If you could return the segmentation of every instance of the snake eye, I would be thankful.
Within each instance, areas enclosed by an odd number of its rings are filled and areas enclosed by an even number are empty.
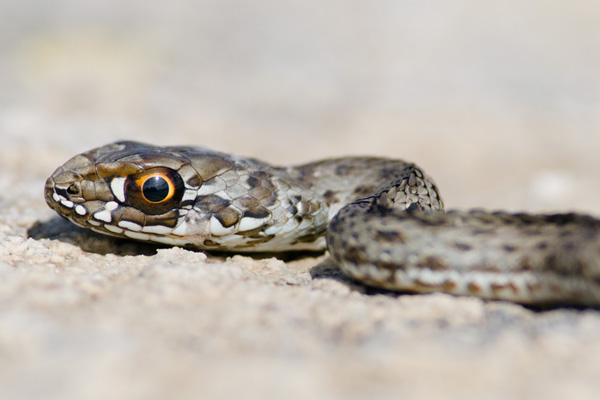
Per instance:
[[[158,174],[156,175],[152,175],[145,177],[142,186],[142,195],[149,203],[160,203],[169,199],[173,196],[175,189],[172,181],[166,179],[164,176]]]
[[[133,207],[147,214],[152,215],[163,214],[177,207],[183,195],[185,188],[182,179],[178,173],[173,170],[166,168],[154,168],[129,177],[125,187],[127,203]]]

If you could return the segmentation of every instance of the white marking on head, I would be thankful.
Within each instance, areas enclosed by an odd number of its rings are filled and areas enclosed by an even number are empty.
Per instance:
[[[116,177],[112,179],[110,184],[111,190],[116,199],[122,203],[126,202],[125,189],[125,180],[127,180],[123,177]]]
[[[53,193],[52,197],[55,202],[59,203],[62,200],[60,199],[64,199],[65,198],[61,196],[56,193]]]
[[[112,216],[111,211],[113,211],[118,208],[119,204],[117,202],[111,201],[107,203],[106,204],[102,210],[97,212],[93,215],[94,218],[100,221],[111,223],[112,221]]]
[[[117,202],[111,201],[105,205],[105,209],[109,211],[112,211],[118,208],[119,204]]]
[[[123,229],[112,225],[107,225],[109,224],[105,225],[104,224],[104,228],[109,231],[112,232],[119,234],[121,234],[123,233]]]
[[[87,213],[87,209],[82,205],[78,205],[75,207],[75,211],[78,215],[82,216],[85,216]]]
[[[101,210],[103,211],[99,211],[92,215],[97,220],[109,223],[112,222],[112,216],[110,212],[106,210]]]
[[[74,203],[72,201],[66,200],[60,200],[60,204],[68,208],[72,208],[74,207]]]
[[[172,228],[162,225],[147,225],[149,226],[145,226],[142,228],[142,232],[158,234],[168,234],[171,232]]]
[[[132,221],[126,220],[120,220],[117,225],[125,229],[132,231],[140,231],[142,230],[142,226]]]
[[[97,221],[91,220],[91,219],[87,221],[87,223],[94,226],[98,226],[103,225]]]
[[[124,231],[124,235],[133,239],[141,240],[146,241],[150,240],[150,235],[138,232],[134,232],[126,230]]]

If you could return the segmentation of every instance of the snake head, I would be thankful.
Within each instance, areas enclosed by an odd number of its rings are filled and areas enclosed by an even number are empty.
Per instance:
[[[77,225],[105,234],[128,237],[141,240],[150,240],[171,242],[168,238],[182,222],[196,198],[197,191],[202,184],[202,178],[182,152],[170,151],[137,142],[123,141],[103,146],[73,157],[55,171],[47,180],[45,186],[45,198],[48,205],[59,214]]]
[[[291,183],[284,173],[265,164],[195,147],[158,147],[136,142],[122,141],[97,148],[71,158],[48,178],[45,187],[45,199],[49,206],[59,214],[77,225],[105,234],[173,245],[189,246],[204,249],[250,251],[274,251],[280,245],[270,241],[276,233],[300,248],[323,247],[323,243],[314,244],[327,226],[327,207],[314,199],[314,193]],[[299,241],[290,233],[297,230],[307,240]]]
[[[74,157],[58,168],[54,172],[46,181],[44,193],[47,204],[60,215],[81,225],[83,218],[87,218],[92,210],[97,209],[101,202],[107,202],[115,200],[108,181],[100,178],[96,166],[97,160],[103,155],[123,148],[117,144],[111,144]]]

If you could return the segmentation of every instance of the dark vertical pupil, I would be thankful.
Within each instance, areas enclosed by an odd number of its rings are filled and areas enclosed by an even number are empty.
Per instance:
[[[144,183],[142,189],[143,194],[146,199],[151,202],[159,202],[163,200],[168,196],[169,192],[169,184],[163,177],[157,176],[148,179]]]

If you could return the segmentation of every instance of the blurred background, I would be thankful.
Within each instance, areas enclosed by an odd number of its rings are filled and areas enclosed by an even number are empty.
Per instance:
[[[600,3],[592,1],[507,0],[500,3],[471,0],[435,1],[385,0],[366,1],[306,0],[296,2],[277,0],[180,0],[162,1],[0,0],[0,169],[14,172],[1,177],[5,186],[27,178],[41,182],[71,155],[108,142],[124,138],[162,144],[192,144],[255,157],[279,164],[298,163],[324,157],[357,154],[392,156],[417,162],[436,178],[449,208],[481,206],[494,209],[550,211],[577,210],[600,214],[600,156]],[[38,192],[31,194],[42,203]]]

